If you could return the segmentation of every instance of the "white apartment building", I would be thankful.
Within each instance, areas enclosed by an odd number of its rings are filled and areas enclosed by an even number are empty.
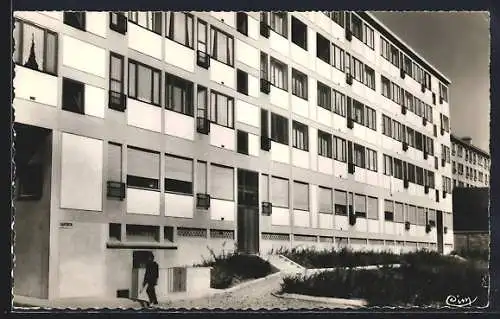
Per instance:
[[[327,248],[348,246],[354,249],[386,249],[398,252],[425,248],[447,253],[453,249],[450,148],[448,79],[368,12],[15,12],[15,76],[14,80],[17,177],[15,293],[49,299],[87,295],[119,295],[136,286],[134,270],[140,267],[144,250],[153,252],[161,268],[191,265],[209,256],[209,248],[216,251],[237,249],[242,252],[264,254],[281,247],[308,247]],[[176,290],[169,281],[167,291]]]

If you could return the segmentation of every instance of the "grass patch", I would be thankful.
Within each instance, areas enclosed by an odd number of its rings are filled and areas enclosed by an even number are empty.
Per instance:
[[[200,267],[212,267],[211,274],[211,288],[224,289],[234,286],[242,282],[253,279],[261,278],[276,272],[278,271],[267,261],[257,256],[253,255],[247,255],[224,251],[220,254],[216,254],[213,250],[209,248],[211,258],[203,261],[201,264],[194,265]]]
[[[282,282],[281,289],[282,293],[294,293],[314,296],[356,299],[366,299],[370,305],[408,306],[412,305],[419,306],[429,305],[438,306],[445,305],[446,298],[450,295],[463,297],[478,298],[473,306],[483,306],[487,304],[487,298],[488,290],[487,286],[488,266],[483,262],[472,260],[461,260],[451,256],[442,256],[434,252],[419,251],[400,255],[395,260],[393,254],[384,254],[380,257],[375,258],[373,253],[361,255],[355,254],[354,262],[349,258],[341,259],[350,264],[375,264],[377,260],[381,264],[398,263],[402,266],[398,268],[387,266],[372,270],[360,269],[339,268],[334,270],[315,274],[307,277],[301,275],[297,276],[287,277]],[[329,265],[341,266],[338,261]]]

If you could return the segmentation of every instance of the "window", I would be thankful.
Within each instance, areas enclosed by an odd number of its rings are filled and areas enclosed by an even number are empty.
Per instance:
[[[429,155],[434,155],[434,143],[432,139],[433,138],[428,137],[424,135],[423,136],[423,137],[425,145],[425,149]]]
[[[414,183],[416,183],[415,166],[415,165],[408,163],[408,167],[407,169],[408,173],[407,177],[409,182]]]
[[[261,174],[260,183],[260,188],[261,186],[260,193],[262,202],[269,202],[269,176],[265,174]]]
[[[382,115],[382,128],[383,134],[389,137],[392,137],[392,119],[385,115]]]
[[[338,215],[347,215],[347,193],[343,191],[337,190],[335,190],[335,214]]]
[[[237,90],[238,92],[243,94],[248,95],[248,74],[245,72],[239,69],[237,71]]]
[[[355,80],[356,79],[358,82],[363,83],[364,83],[364,64],[354,57],[352,57],[352,74]]]
[[[193,16],[187,13],[181,12],[166,12],[166,29],[165,36],[170,39],[178,43],[188,47],[193,48],[193,42],[194,36],[193,32],[194,24],[194,20]],[[206,35],[206,30],[202,29],[202,41],[207,39],[203,35]],[[200,28],[200,22],[197,27]],[[203,23],[201,27],[203,28],[203,25],[207,25]]]
[[[441,115],[441,128],[442,128],[447,132],[449,133],[450,130],[449,125],[449,121],[448,117],[442,114]]]
[[[288,136],[289,135],[288,130],[288,119],[279,115],[272,113],[271,116],[271,139],[276,142],[279,143],[283,144],[288,145],[289,141]]]
[[[394,158],[394,167],[393,176],[398,179],[403,179],[403,164],[401,160],[396,158]]]
[[[399,51],[396,47],[391,45],[390,54],[390,62],[395,66],[398,68],[399,68]]]
[[[328,133],[318,130],[318,155],[320,155],[328,158],[332,158],[332,135]]]
[[[398,141],[402,141],[402,125],[398,122],[394,120],[392,122],[393,126],[392,127],[392,138]]]
[[[248,155],[248,133],[240,130],[237,130],[237,152],[243,154]]]
[[[67,78],[63,78],[63,86],[62,90],[63,92],[62,96],[63,101],[62,108],[63,110],[68,111],[75,113],[81,114],[85,114],[84,84],[80,82]]]
[[[417,223],[417,210],[415,206],[408,206],[408,210],[407,217],[406,221],[410,222],[410,224],[416,225]]]
[[[261,136],[266,137],[270,136],[269,135],[269,120],[268,111],[264,109],[261,109]]]
[[[375,131],[376,131],[376,111],[373,109],[367,106],[365,106],[364,109],[365,110],[364,123],[365,126]]]
[[[331,18],[334,22],[338,24],[342,27],[344,27],[344,11],[332,11],[331,14]]]
[[[124,91],[124,57],[120,55],[110,51],[110,53],[109,88],[110,92],[109,99],[110,99],[109,104],[112,105],[123,105],[122,95]]]
[[[416,131],[414,131],[415,135],[415,145],[416,149],[420,150],[421,152],[423,149],[423,138],[422,134]]]
[[[406,127],[407,131],[407,142],[410,147],[415,147],[415,139],[414,130],[408,127]]]
[[[306,100],[308,99],[307,77],[308,76],[294,69],[292,69],[292,94]]]
[[[384,219],[387,221],[393,221],[394,219],[394,202],[388,200],[384,200]]]
[[[352,99],[353,103],[353,121],[359,124],[364,125],[364,105],[360,102],[354,99]]]
[[[175,156],[173,155],[165,155],[165,192],[172,192],[184,194],[192,195],[193,191],[193,160]]]
[[[58,41],[57,35],[56,33],[16,19],[15,21],[14,36],[15,44],[14,61],[15,63],[31,69],[48,73],[53,75],[57,74],[57,63]]]
[[[381,48],[380,53],[382,57],[389,61],[390,59],[390,45],[386,39],[382,37],[380,37]]]
[[[263,52],[261,52],[260,57],[260,78],[263,79],[269,79],[268,68],[268,55]]]
[[[86,27],[86,17],[85,12],[64,12],[63,20],[65,24],[81,30],[85,31]]]
[[[346,140],[335,136],[333,138],[333,144],[334,150],[333,148],[334,154],[334,159],[341,162],[346,162]]]
[[[361,41],[363,41],[363,36],[362,25],[363,25],[362,21],[357,15],[353,14],[351,16],[351,24],[352,32],[353,36],[360,40]]]
[[[401,97],[400,92],[401,94],[400,87],[394,83],[391,83],[391,90],[390,97],[391,95],[391,100],[398,104],[401,104]]]
[[[216,60],[220,62],[224,63],[232,67],[234,62],[233,57],[234,49],[233,38],[225,33],[211,26],[211,57]]]
[[[430,188],[434,188],[435,186],[435,177],[434,172],[428,170],[424,170],[424,174],[425,178],[424,177],[425,183],[425,185],[429,187]]]
[[[109,26],[111,30],[113,30],[122,34],[126,34],[127,28],[127,19],[124,13],[125,12],[110,12],[109,16],[110,22]]]
[[[337,46],[333,44],[332,43],[333,49],[333,66],[337,69],[343,72],[344,72],[345,68],[344,67],[344,61],[345,57],[344,50]]]
[[[286,38],[287,38],[288,34],[287,33],[287,13],[285,12],[270,12],[270,27],[272,30]]]
[[[393,172],[393,164],[392,157],[389,156],[384,154],[384,175],[391,176],[392,176]]]
[[[200,118],[205,119],[209,118],[207,113],[208,101],[208,95],[207,88],[206,88],[199,85],[197,87],[197,117]]]
[[[377,152],[368,148],[366,148],[366,169],[376,172],[377,172],[378,168],[377,161]]]
[[[401,203],[395,202],[394,205],[394,222],[400,223],[404,223],[404,217],[403,204]]]
[[[296,17],[292,16],[291,21],[291,35],[292,41],[293,43],[307,51],[307,26],[299,20]]]
[[[373,29],[366,24],[364,24],[363,27],[363,41],[366,45],[372,49],[374,49],[374,33]]]
[[[405,106],[407,107],[410,112],[414,112],[414,98],[409,92],[405,92]]]
[[[327,63],[330,64],[330,44],[329,40],[322,36],[321,34],[317,33],[316,36],[316,44],[317,48],[316,49],[317,53],[317,57]]]
[[[424,71],[424,83],[426,88],[430,90],[432,89],[431,84],[431,78],[430,74]]]
[[[354,144],[353,151],[353,164],[358,167],[363,168],[365,168],[365,149],[363,146],[356,144]]]
[[[234,100],[233,98],[217,92],[211,89],[210,112],[210,121],[222,126],[225,126],[229,128],[234,128],[234,120],[233,116],[234,112]]]
[[[140,26],[161,35],[162,21],[162,12],[148,12],[132,11],[128,13],[128,20]],[[167,17],[168,15],[170,13],[167,13]]]
[[[412,62],[410,58],[406,55],[404,55],[404,66],[403,66],[405,73],[412,77]]]
[[[284,208],[289,208],[289,183],[288,179],[272,176],[271,181],[271,201],[273,206]]]
[[[110,142],[108,143],[107,166],[107,177],[109,181],[122,182],[122,145]]]
[[[381,76],[382,94],[385,97],[390,99],[391,97],[391,83],[388,79],[383,76]]]
[[[186,115],[193,116],[194,103],[193,98],[193,83],[178,77],[169,74],[165,74],[166,78],[166,93],[165,91],[166,99],[166,108],[173,111],[181,113]]]
[[[328,110],[331,110],[331,91],[332,89],[324,84],[318,81],[317,82],[317,100],[318,106]]]
[[[423,186],[424,184],[424,175],[423,168],[419,167],[416,167],[416,183],[419,185]]]
[[[366,209],[366,197],[363,195],[355,194],[354,199],[354,209],[356,216],[362,218],[366,218],[367,214]]]
[[[212,181],[210,185],[211,186],[210,193],[211,197],[217,199],[232,201],[234,200],[234,172],[233,168],[223,166],[219,165],[211,164],[209,169],[211,169],[210,174]]]
[[[379,216],[378,215],[378,199],[374,197],[367,197],[367,205],[366,209],[367,215],[366,213],[368,219],[373,219],[378,220]]]
[[[207,27],[207,23],[199,19],[198,18],[197,29],[197,43],[198,41],[197,48],[198,50],[206,54],[208,45],[207,44],[207,32],[208,28]]]
[[[308,211],[309,209],[309,186],[307,183],[297,182],[299,181],[294,181],[293,186],[294,187],[293,192],[294,196],[293,204],[293,208],[299,210]]]
[[[304,151],[308,151],[308,127],[305,125],[295,121],[293,121],[293,132],[292,139],[293,147]]]
[[[283,90],[288,90],[287,86],[288,82],[287,71],[288,68],[287,65],[271,57],[270,62],[270,81],[272,85]]]
[[[319,186],[319,196],[318,200],[319,202],[318,206],[320,214],[321,213],[332,214],[333,212],[333,194],[332,189]]]
[[[196,181],[196,185],[197,193],[207,194],[207,162],[197,161]]]
[[[135,99],[148,103],[156,105],[160,105],[160,71],[134,61],[129,60],[129,66],[128,73],[129,77],[128,84],[128,96]]]
[[[248,17],[247,13],[243,12],[237,12],[236,20],[237,24],[237,31],[245,35],[248,35]]]
[[[444,84],[440,83],[439,84],[439,95],[440,99],[442,99],[446,102],[448,102],[448,90],[446,86]]]
[[[344,117],[346,116],[346,104],[345,95],[335,90],[332,90],[333,96],[333,112],[337,114]]]
[[[154,190],[159,190],[160,162],[160,154],[156,152],[132,147],[127,147],[127,186]]]
[[[375,74],[374,70],[367,65],[365,65],[365,71],[364,82],[363,82],[365,85],[373,90],[375,90]]]

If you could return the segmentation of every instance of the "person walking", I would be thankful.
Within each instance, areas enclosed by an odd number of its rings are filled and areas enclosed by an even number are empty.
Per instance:
[[[148,296],[150,304],[155,305],[159,304],[158,303],[155,288],[158,282],[159,270],[158,264],[154,260],[154,256],[152,253],[149,255],[149,259],[146,265],[146,269],[143,282],[143,286],[142,291],[146,288],[146,292]]]

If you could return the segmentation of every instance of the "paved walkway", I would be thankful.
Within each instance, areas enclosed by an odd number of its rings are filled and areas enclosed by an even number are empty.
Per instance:
[[[283,275],[279,275],[242,288],[235,291],[218,294],[212,296],[189,300],[183,300],[171,301],[160,306],[167,308],[196,308],[200,309],[205,308],[212,309],[216,308],[225,309],[280,309],[304,309],[325,308],[329,309],[336,308],[349,308],[344,305],[335,305],[318,302],[307,301],[279,298],[272,295],[272,293],[278,292]]]

